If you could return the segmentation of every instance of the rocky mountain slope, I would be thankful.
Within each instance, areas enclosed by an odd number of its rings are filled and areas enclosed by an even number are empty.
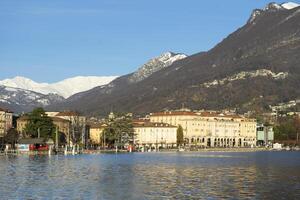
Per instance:
[[[65,102],[51,107],[51,109],[75,109],[92,115],[105,114],[112,108],[116,111],[123,112],[145,113],[167,109],[177,109],[184,103],[186,107],[194,109],[213,109],[236,108],[241,112],[249,110],[265,110],[270,105],[295,99],[300,98],[300,7],[296,4],[291,3],[278,5],[280,4],[270,3],[263,9],[255,9],[245,25],[234,32],[213,48],[207,52],[199,53],[177,61],[166,67],[159,67],[160,70],[151,70],[148,75],[146,68],[140,76],[138,71],[118,78],[106,86],[97,87],[91,90],[72,96]]]
[[[28,90],[4,86],[0,86],[0,107],[3,107],[8,109],[17,113],[27,112],[32,110],[33,108],[38,107],[43,107],[60,102],[64,100],[64,98],[58,95],[54,94],[48,94],[46,95]]]

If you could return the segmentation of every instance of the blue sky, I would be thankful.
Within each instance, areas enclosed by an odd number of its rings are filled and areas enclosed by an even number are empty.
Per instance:
[[[131,72],[151,58],[157,56],[166,51],[181,52],[190,55],[202,51],[208,50],[238,28],[245,24],[253,9],[263,7],[271,1],[259,0],[219,0],[213,1],[199,0],[87,0],[0,0],[0,79],[9,78],[16,76],[25,76],[39,82],[53,82],[77,75],[123,75]],[[280,3],[283,1],[274,1]]]

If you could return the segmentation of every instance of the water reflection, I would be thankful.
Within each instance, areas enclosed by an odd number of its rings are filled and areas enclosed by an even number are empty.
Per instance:
[[[210,153],[176,153],[114,154],[67,156],[24,156],[0,157],[0,189],[1,199],[272,199],[279,197],[291,199],[300,199],[300,152],[270,152],[248,153]]]

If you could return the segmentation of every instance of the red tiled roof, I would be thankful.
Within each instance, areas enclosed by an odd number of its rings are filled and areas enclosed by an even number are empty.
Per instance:
[[[3,111],[7,113],[13,113],[13,112],[7,109],[3,108],[0,107],[0,111]]]
[[[193,116],[197,116],[197,114],[193,112],[187,111],[167,111],[165,112],[161,112],[151,113],[150,116],[176,116],[180,115],[180,116],[184,115]]]
[[[50,117],[53,121],[58,122],[58,121],[63,122],[71,122],[68,120],[57,117]],[[24,115],[20,117],[16,120],[21,121],[25,121],[29,120],[29,116],[25,115]]]

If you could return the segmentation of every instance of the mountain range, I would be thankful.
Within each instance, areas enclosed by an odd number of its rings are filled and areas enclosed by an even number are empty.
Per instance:
[[[97,87],[85,92],[73,95],[64,102],[50,106],[49,109],[57,110],[62,109],[76,109],[86,114],[95,115],[107,114],[111,109],[120,112],[146,113],[156,111],[180,108],[183,104],[192,109],[230,109],[234,108],[239,112],[253,110],[258,112],[267,110],[270,105],[295,99],[300,97],[300,8],[298,4],[292,3],[281,4],[271,3],[264,8],[254,10],[245,25],[232,33],[209,51],[195,54],[176,61],[166,67],[159,67],[155,64],[151,68],[155,69],[145,76],[138,76],[139,71],[145,71],[143,67],[135,72],[118,78],[107,85]]]
[[[54,93],[66,98],[50,101],[44,105],[49,110],[76,110],[89,115],[104,115],[113,110],[119,112],[131,112],[139,114],[162,110],[177,109],[184,105],[192,109],[230,109],[234,108],[239,112],[253,110],[258,112],[267,110],[271,105],[296,99],[300,97],[300,47],[300,8],[298,4],[290,2],[281,4],[271,3],[262,9],[255,9],[244,26],[232,33],[209,51],[187,56],[183,54],[168,52],[150,60],[132,73],[109,80],[105,83],[83,89],[72,91],[73,88],[53,87],[44,90],[44,85],[37,87],[24,85],[23,89],[30,90],[48,95]],[[19,82],[15,86],[6,82],[6,87],[21,87]],[[77,86],[81,84],[80,81],[70,86]],[[0,107],[2,98],[0,96]]]
[[[38,83],[30,79],[23,77],[18,76],[11,79],[7,79],[0,81],[0,85],[16,88],[22,89],[29,90],[43,94],[49,94],[51,93],[59,95],[65,98],[67,98],[74,94],[91,89],[97,86],[104,85],[110,82],[118,76],[79,76],[71,78],[66,79],[58,82],[49,84],[50,83]]]
[[[72,95],[80,92],[88,90],[94,87],[103,85],[108,83],[117,77],[115,76],[99,76],[101,77],[93,76],[80,76],[71,78],[55,83],[50,84],[48,83],[39,83],[35,82],[30,79],[23,77],[18,76],[11,79],[7,79],[0,81],[0,106],[7,108],[15,112],[27,112],[31,110],[35,107],[43,107],[61,102]]]

